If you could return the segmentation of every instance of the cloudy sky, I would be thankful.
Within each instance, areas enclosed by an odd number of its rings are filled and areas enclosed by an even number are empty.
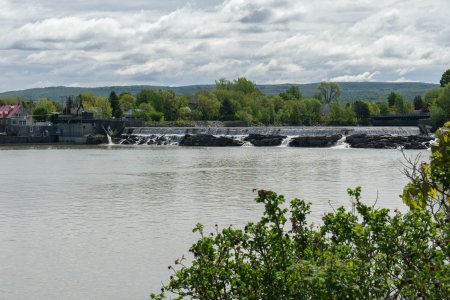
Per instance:
[[[0,91],[60,85],[73,86],[94,86],[140,84],[167,85],[210,84],[220,77],[231,79],[244,76],[258,83],[306,83],[324,80],[341,81],[409,81],[438,82],[442,73],[450,67],[450,0],[276,0],[193,0],[189,1],[171,0],[80,0],[74,1],[52,0],[0,0]]]

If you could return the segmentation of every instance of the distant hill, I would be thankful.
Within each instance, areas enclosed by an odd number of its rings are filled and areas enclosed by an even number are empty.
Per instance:
[[[5,96],[15,96],[22,97],[26,100],[31,100],[35,101],[41,98],[47,98],[55,100],[62,100],[62,97],[73,95],[77,95],[86,92],[91,92],[100,96],[108,96],[110,92],[114,90],[118,94],[125,92],[136,94],[143,89],[161,89],[166,90],[170,89],[179,95],[185,95],[192,94],[200,90],[210,90],[215,88],[215,85],[195,85],[175,87],[159,86],[138,85],[136,86],[116,86],[91,88],[71,87],[56,87],[38,88],[0,93],[0,99]],[[417,95],[422,95],[429,90],[437,87],[440,85],[425,83],[409,83],[363,82],[344,82],[339,84],[343,90],[343,94],[341,97],[341,102],[352,102],[365,99],[372,101],[381,100],[385,100],[390,92],[396,92],[411,100]],[[317,83],[309,84],[281,84],[269,85],[267,84],[257,85],[262,92],[267,95],[276,95],[288,89],[291,85],[295,85],[299,87],[305,97],[311,97],[317,93]]]

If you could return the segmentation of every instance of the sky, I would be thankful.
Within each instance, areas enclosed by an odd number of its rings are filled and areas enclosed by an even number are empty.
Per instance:
[[[233,79],[244,76],[258,84],[305,83],[324,81],[364,81],[401,82],[414,81],[438,83],[443,72],[450,67],[450,0],[276,0],[193,0],[189,1],[169,0],[80,0],[76,1],[54,0],[0,0],[0,92],[36,87],[63,86],[160,85],[176,86],[198,84],[212,84],[219,78]]]

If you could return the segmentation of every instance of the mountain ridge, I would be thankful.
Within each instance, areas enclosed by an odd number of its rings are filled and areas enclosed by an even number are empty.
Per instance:
[[[39,88],[35,88],[13,91],[9,91],[0,93],[0,98],[10,96],[23,97],[26,101],[30,100],[35,101],[41,98],[48,98],[53,100],[62,101],[64,97],[75,95],[86,92],[91,92],[99,96],[108,96],[110,92],[114,90],[118,94],[126,91],[136,95],[141,89],[166,90],[172,90],[178,95],[189,95],[201,90],[211,90],[215,88],[215,84],[203,84],[201,85],[169,86],[149,85],[135,85],[113,86],[91,87],[76,87],[58,86]],[[371,101],[386,100],[387,95],[391,92],[396,92],[411,100],[418,95],[422,95],[429,90],[438,87],[438,84],[414,82],[337,82],[343,90],[341,101],[345,103],[360,100],[367,100]],[[283,92],[291,86],[294,85],[299,87],[304,97],[311,97],[317,93],[317,83],[298,84],[287,83],[283,84],[257,84],[257,86],[265,95],[276,95]]]

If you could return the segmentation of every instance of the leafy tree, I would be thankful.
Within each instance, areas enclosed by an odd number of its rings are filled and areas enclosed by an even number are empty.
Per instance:
[[[371,113],[369,104],[366,102],[358,100],[359,101],[354,102],[352,106],[353,110],[355,113],[359,123],[365,125],[369,124],[369,121]]]
[[[163,112],[164,108],[164,99],[161,91],[148,90],[144,89],[139,92],[137,96],[137,104],[139,105],[142,103],[149,103],[153,106],[156,111]]]
[[[415,96],[413,101],[414,109],[416,110],[420,110],[424,108],[424,103],[421,96],[420,95],[416,95],[418,96]]]
[[[327,123],[331,125],[352,125],[356,124],[357,119],[355,114],[351,107],[352,106],[343,106],[341,105],[337,102],[333,101],[330,105],[330,109],[329,113],[327,117]]]
[[[439,89],[439,93],[437,97],[431,107],[431,117],[436,127],[437,126],[442,126],[446,121],[450,120],[450,84],[448,84],[444,87]]]
[[[121,118],[123,114],[123,113],[120,107],[120,103],[119,98],[115,92],[116,91],[111,91],[111,92],[108,99],[109,99],[110,104],[112,111],[112,116],[116,118]]]
[[[52,113],[57,112],[58,110],[58,104],[51,100],[44,98],[45,99],[41,99],[34,104],[33,119],[38,122],[44,122],[48,121]]]
[[[389,113],[389,108],[387,103],[385,102],[376,102],[376,104],[378,107],[381,115],[385,115]]]
[[[285,100],[298,100],[302,99],[302,95],[300,89],[296,86],[292,85],[289,89],[284,92],[280,93],[279,96]]]
[[[423,102],[425,103],[426,107],[431,107],[436,101],[439,96],[440,92],[440,88],[435,88],[437,89],[432,89],[426,92],[423,97]]]
[[[164,299],[168,296],[178,299],[190,298],[195,299],[447,299],[450,292],[450,242],[450,209],[450,152],[450,122],[447,127],[437,132],[438,142],[433,148],[430,164],[423,163],[420,168],[412,164],[413,173],[408,175],[411,181],[405,188],[403,198],[411,210],[404,214],[362,203],[360,187],[349,189],[348,193],[352,200],[351,212],[342,207],[324,215],[322,224],[316,227],[307,223],[311,205],[302,200],[293,199],[288,206],[284,204],[285,198],[273,192],[260,190],[255,201],[265,206],[265,210],[259,221],[249,223],[242,229],[230,227],[207,234],[200,223],[193,230],[201,237],[190,248],[194,260],[187,265],[184,257],[175,261],[175,266],[168,266],[173,273],[168,284],[162,287],[161,293],[150,295],[154,299]]]
[[[177,120],[179,117],[178,112],[181,107],[185,107],[186,105],[186,101],[185,97],[182,97],[176,96],[173,90],[169,90],[167,91],[161,91],[161,93],[163,100],[163,111],[165,119],[165,120],[172,121]]]
[[[209,91],[202,91],[196,94],[197,102],[197,110],[201,120],[213,120],[219,118],[219,112],[221,103],[217,98],[216,93]]]
[[[403,98],[400,94],[393,92],[391,92],[388,96],[388,103],[389,107],[393,107],[397,101],[398,99],[403,100]]]
[[[237,107],[236,105],[231,98],[227,97],[224,97],[221,103],[220,112],[222,119],[225,120],[235,120],[236,118]]]
[[[334,82],[320,82],[317,88],[320,94],[321,99],[325,104],[329,104],[333,101],[338,101],[341,94],[342,94],[342,90],[338,84]]]
[[[399,113],[402,114],[410,112],[413,110],[413,107],[411,103],[405,99],[400,95],[398,95],[395,99],[394,106],[391,108],[393,109],[395,113]]]
[[[444,127],[437,130],[436,134],[438,141],[431,145],[431,149],[432,153],[430,159],[430,163],[424,162],[418,167],[414,164],[410,163],[409,172],[407,174],[411,182],[405,186],[402,197],[404,202],[412,209],[427,209],[434,214],[443,214],[445,217],[450,218],[450,131],[450,122],[447,122]]]
[[[183,120],[187,120],[191,118],[192,112],[189,106],[183,106],[178,109],[177,115]]]
[[[120,108],[122,111],[123,112],[127,112],[132,109],[136,108],[137,102],[136,98],[131,94],[129,93],[121,93],[119,97],[119,102]]]
[[[1,100],[0,101],[0,105],[10,105],[21,104],[21,106],[24,102],[24,100],[22,97],[10,96],[3,96]]]
[[[217,91],[218,90],[230,90],[231,88],[231,82],[228,80],[224,78],[220,78],[219,80],[215,81]]]
[[[256,86],[256,84],[249,80],[244,77],[237,78],[239,79],[234,80],[232,84],[231,85],[231,89],[235,91],[240,92],[244,94],[251,94],[253,93],[258,94],[262,94]]]
[[[79,96],[85,110],[93,112],[96,117],[101,117],[110,118],[112,115],[112,109],[110,103],[110,101],[105,97],[97,96],[91,93],[83,93]]]
[[[50,113],[46,107],[39,107],[35,109],[33,113],[33,120],[37,122],[44,122],[48,121],[50,117]]]
[[[441,87],[445,87],[449,82],[450,84],[450,69],[449,69],[445,71],[441,77],[440,83]]]
[[[156,111],[152,105],[153,104],[147,103],[141,103],[138,108],[138,109],[134,110],[133,115],[133,117],[147,121],[154,121],[158,122],[162,120],[163,114],[164,113]]]

